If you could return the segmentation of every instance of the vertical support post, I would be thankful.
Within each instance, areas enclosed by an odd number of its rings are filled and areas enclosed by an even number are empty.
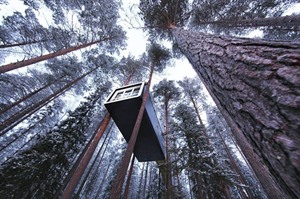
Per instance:
[[[145,93],[144,94],[142,104],[140,108],[136,122],[134,126],[133,131],[128,144],[125,154],[123,158],[119,169],[117,173],[117,176],[111,190],[109,199],[119,199],[125,177],[128,167],[130,160],[130,158],[133,152],[137,138],[140,126],[144,112],[148,96],[149,96],[149,91],[151,83],[154,67],[154,63],[152,63],[148,82]]]
[[[135,157],[133,154],[132,159],[129,172],[128,175],[126,185],[124,196],[123,198],[126,199],[128,198],[129,188],[132,174],[134,166],[134,163]]]

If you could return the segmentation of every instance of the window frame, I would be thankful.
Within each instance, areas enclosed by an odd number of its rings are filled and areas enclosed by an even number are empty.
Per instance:
[[[114,91],[108,99],[107,102],[115,102],[123,100],[132,99],[130,98],[135,98],[141,95],[145,84],[144,82],[136,84],[135,84],[120,88],[114,90]],[[137,92],[135,91],[138,90]]]

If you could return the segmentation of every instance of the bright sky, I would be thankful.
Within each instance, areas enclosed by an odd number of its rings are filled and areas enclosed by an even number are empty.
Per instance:
[[[123,0],[123,5],[122,7],[124,11],[131,9],[131,12],[126,12],[127,18],[131,19],[133,24],[132,25],[137,28],[129,27],[128,20],[125,21],[127,22],[121,21],[121,23],[130,28],[127,28],[128,45],[127,50],[122,53],[124,55],[130,54],[138,57],[140,55],[145,52],[146,46],[146,34],[140,29],[137,27],[142,27],[141,22],[137,22],[138,20],[137,16],[139,0]],[[174,65],[172,67],[168,67],[159,78],[157,75],[154,78],[154,83],[156,83],[161,79],[165,78],[170,79],[179,80],[186,76],[189,77],[195,77],[196,74],[189,63],[184,57],[180,60],[173,61]],[[22,1],[18,0],[10,0],[8,5],[1,5],[0,16],[13,14],[13,12],[18,11],[23,12],[26,8]],[[52,23],[51,12],[47,12],[48,8],[44,7],[45,12],[36,12],[37,16],[40,21],[42,25],[46,26]],[[288,9],[284,14],[285,16],[294,12],[299,12],[300,8],[300,4],[299,2]],[[248,37],[259,37],[263,34],[260,30],[256,30],[249,33]],[[126,17],[123,11],[121,11],[121,17],[126,19]],[[2,18],[1,16],[0,20],[1,22]]]
[[[123,0],[123,11],[121,11],[121,18],[124,19],[119,22],[124,25],[127,31],[128,43],[127,41],[128,46],[126,50],[121,53],[125,56],[130,54],[137,57],[145,52],[147,39],[146,38],[146,34],[139,28],[142,27],[142,22],[138,21],[138,16],[137,18],[139,0]],[[172,67],[167,67],[162,74],[155,73],[153,79],[153,84],[157,83],[164,78],[166,78],[169,80],[180,80],[186,77],[194,78],[196,74],[192,67],[186,58],[181,58],[183,59],[173,61]],[[24,6],[23,2],[19,0],[10,0],[8,5],[1,5],[0,16],[0,23],[3,15],[4,16],[12,15],[15,11],[23,12],[28,6]],[[52,19],[51,12],[46,11],[50,9],[43,7],[44,11],[42,12],[35,12],[42,25],[46,26],[52,23]],[[297,3],[288,9],[284,14],[285,15],[300,11],[300,3]],[[259,29],[248,34],[249,37],[259,37],[263,34]],[[131,27],[128,23],[129,20],[135,28]],[[124,11],[127,11],[126,15]]]
[[[124,26],[127,31],[128,43],[127,41],[128,46],[124,54],[129,54],[133,55],[137,57],[142,54],[146,50],[147,36],[145,32],[140,28],[144,26],[137,16],[138,11],[139,12],[138,8],[139,0],[123,0],[123,11],[121,11],[121,18],[126,19],[119,22],[124,25]],[[168,66],[163,72],[162,74],[155,73],[153,79],[153,84],[157,83],[161,80],[165,78],[169,80],[181,80],[185,77],[189,77],[192,78],[196,76],[196,74],[192,67],[186,58],[177,59],[172,62],[172,66]],[[172,45],[167,46],[170,48]],[[124,11],[127,11],[125,15]],[[130,21],[131,24],[127,23]],[[128,14],[128,9],[130,11]]]

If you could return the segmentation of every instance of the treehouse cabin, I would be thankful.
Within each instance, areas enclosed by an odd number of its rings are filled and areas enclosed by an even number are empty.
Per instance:
[[[146,89],[146,83],[138,83],[119,88],[114,90],[109,96],[106,102],[105,101],[105,106],[109,112],[127,142],[129,142],[142,102],[143,95]],[[139,162],[163,160],[165,159],[165,148],[163,143],[162,132],[149,94],[147,101],[145,110],[134,149],[134,153]]]

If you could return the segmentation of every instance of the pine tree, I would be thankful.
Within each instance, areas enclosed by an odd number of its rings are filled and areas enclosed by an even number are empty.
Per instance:
[[[243,161],[242,165],[241,162],[237,156],[244,157],[243,154],[239,154],[235,151],[239,151],[238,147],[234,144],[230,129],[226,126],[226,122],[217,108],[218,107],[207,105],[209,106],[205,106],[205,111],[207,115],[207,118],[209,126],[209,131],[212,137],[214,135],[214,145],[216,150],[223,151],[223,153],[218,153],[218,159],[225,160],[224,164],[229,163],[228,167],[229,166],[235,171],[237,179],[233,182],[238,186],[240,194],[244,198],[247,196],[243,196],[245,190],[249,198],[266,198],[265,194],[259,182],[255,176],[255,173],[253,173],[252,169],[247,160],[243,158],[244,163]],[[229,158],[228,159],[224,159],[224,156]]]
[[[221,168],[217,163],[214,150],[208,141],[207,136],[204,132],[203,128],[197,122],[195,111],[190,107],[184,104],[179,104],[181,105],[176,106],[174,114],[174,120],[172,123],[172,130],[177,133],[177,139],[184,139],[186,144],[181,144],[181,149],[183,158],[184,158],[183,162],[186,162],[186,169],[190,171],[190,177],[193,183],[193,187],[192,190],[196,198],[216,198],[231,198],[228,191],[230,171]]]
[[[217,25],[225,27],[252,27],[271,26],[282,26],[287,27],[300,26],[300,15],[293,15],[289,16],[278,17],[258,18],[250,19],[238,20],[234,20],[226,21],[228,20],[212,21],[198,22],[198,24],[205,25],[211,24],[213,25]]]
[[[249,27],[257,27],[263,25],[274,26],[277,22],[277,26],[280,20],[284,19],[280,17],[287,8],[298,1],[292,0],[285,1],[279,0],[264,0],[260,1],[246,0],[238,0],[233,2],[229,0],[221,1],[216,1],[212,0],[204,1],[194,0],[193,3],[192,13],[190,27],[194,29],[199,29],[208,28],[216,34],[221,34],[238,35],[245,34],[250,31]],[[284,27],[285,26],[291,27],[296,23],[290,22],[292,23],[285,23]],[[209,25],[205,22],[213,22],[209,24]],[[207,24],[209,26],[203,26],[203,24]],[[263,23],[267,21],[272,23]]]
[[[299,68],[295,67],[299,62],[299,44],[288,42],[272,42],[253,39],[245,39],[211,35],[181,29],[187,19],[187,4],[179,0],[175,5],[168,1],[157,3],[143,1],[140,5],[146,27],[156,27],[157,31],[150,30],[153,37],[164,37],[173,36],[180,50],[188,59],[211,95],[220,109],[223,108],[223,114],[228,122],[240,129],[240,133],[247,138],[247,142],[253,147],[260,158],[253,161],[259,166],[254,170],[258,174],[265,166],[260,164],[261,159],[271,172],[266,169],[263,171],[264,177],[260,179],[269,197],[273,198],[294,197],[300,194],[294,187],[299,183],[295,177],[299,168],[295,160],[299,136],[295,133],[299,127],[299,105],[297,101],[298,94],[293,90],[299,88]],[[285,138],[291,141],[293,150],[284,142]],[[244,154],[248,157],[252,156],[251,151],[244,150]],[[288,175],[283,175],[282,170],[285,170]],[[281,156],[280,161],[275,157]]]
[[[26,107],[19,112],[13,115],[2,122],[0,126],[0,130],[2,130],[0,136],[4,135],[6,133],[11,129],[28,117],[44,106],[48,103],[62,94],[67,90],[71,88],[72,86],[85,77],[96,70],[97,68],[94,69],[84,74],[69,82],[61,88],[56,91],[48,96],[42,99],[35,104],[29,107]]]
[[[25,150],[20,152],[16,157],[12,158],[1,165],[0,171],[1,179],[2,179],[0,183],[2,188],[0,192],[3,197],[9,198],[32,197],[52,198],[56,190],[61,185],[63,174],[68,171],[71,161],[81,148],[86,136],[86,131],[89,125],[91,113],[95,104],[101,96],[102,94],[101,90],[105,88],[100,88],[95,93],[95,94],[88,98],[86,102],[79,107],[64,121],[55,128],[43,136],[38,137],[34,145]]]
[[[121,163],[120,168],[118,171],[117,176],[111,191],[110,196],[111,199],[116,198],[116,199],[120,197],[121,191],[125,177],[126,173],[130,160],[130,158],[133,152],[138,134],[140,126],[145,109],[146,104],[149,94],[150,87],[154,70],[155,68],[158,72],[159,71],[163,70],[170,58],[170,54],[169,51],[157,44],[153,44],[148,47],[148,55],[150,63],[150,72],[148,81],[144,92],[141,106],[139,110],[137,118],[134,126],[132,132],[126,151]]]
[[[171,166],[172,168],[171,162],[169,148],[170,150],[169,138],[170,140],[169,133],[169,120],[170,102],[178,100],[180,96],[180,94],[175,86],[173,81],[168,81],[164,79],[154,86],[153,90],[154,94],[154,97],[158,98],[162,103],[163,104],[162,106],[164,111],[165,117],[165,130],[166,150],[166,162],[167,166],[166,171],[166,178],[165,180],[167,192],[166,195],[167,198],[172,198],[173,190],[172,183]]]

